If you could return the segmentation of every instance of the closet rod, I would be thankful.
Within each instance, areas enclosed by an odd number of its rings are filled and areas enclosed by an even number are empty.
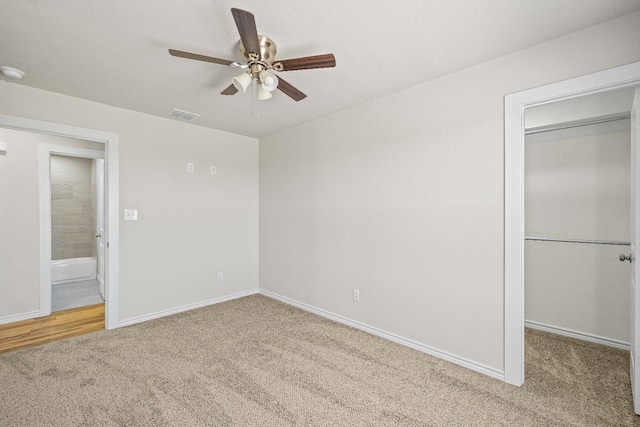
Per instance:
[[[573,128],[590,125],[612,122],[622,120],[630,119],[630,113],[618,114],[582,121],[576,121],[555,125],[548,125],[531,128],[525,130],[524,134],[528,135],[547,132],[560,130]]]
[[[567,239],[556,239],[552,238],[532,237],[525,237],[525,240],[534,241],[556,242],[567,243],[593,244],[606,245],[619,245],[630,246],[630,242],[619,241],[597,240],[589,240]]]

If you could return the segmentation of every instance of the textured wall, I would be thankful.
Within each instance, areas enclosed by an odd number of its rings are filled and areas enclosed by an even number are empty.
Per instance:
[[[75,157],[51,155],[51,215],[52,237],[52,260],[96,256],[96,244],[95,233],[96,229],[95,180],[92,174],[94,170],[93,166],[94,160]]]

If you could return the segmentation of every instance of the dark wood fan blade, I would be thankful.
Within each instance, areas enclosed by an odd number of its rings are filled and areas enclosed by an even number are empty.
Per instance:
[[[307,95],[302,92],[278,76],[279,83],[278,84],[278,89],[290,97],[296,102],[306,98]]]
[[[278,64],[282,64],[282,71],[309,69],[321,68],[336,67],[336,62],[333,54],[324,54],[322,55],[318,55],[291,59],[279,61],[274,64],[274,68],[277,70],[279,68]]]
[[[234,62],[227,60],[213,57],[187,52],[171,49],[169,49],[170,55],[194,60],[202,61],[224,65],[230,65]]]
[[[233,95],[238,92],[238,89],[232,84],[229,86],[220,93],[223,95]]]
[[[241,9],[233,8],[231,10],[243,45],[247,53],[253,53],[257,54],[259,60],[262,59],[259,43],[257,30],[254,15],[250,12]]]

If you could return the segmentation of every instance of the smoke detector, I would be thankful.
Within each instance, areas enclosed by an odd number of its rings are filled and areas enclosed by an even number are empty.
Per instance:
[[[25,74],[24,72],[18,69],[11,67],[6,66],[2,66],[1,68],[0,66],[0,71],[4,77],[6,77],[11,79],[18,80],[22,78]]]

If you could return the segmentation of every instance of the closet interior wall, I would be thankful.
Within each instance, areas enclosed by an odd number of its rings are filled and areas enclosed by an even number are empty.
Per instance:
[[[630,148],[630,123],[627,118],[604,123],[589,124],[527,135],[525,139],[525,287],[525,321],[530,326],[546,327],[555,331],[599,339],[622,345],[628,345],[630,338],[630,263],[619,261],[619,254],[629,252],[629,246],[616,244],[603,244],[532,240],[536,239],[629,242]]]

